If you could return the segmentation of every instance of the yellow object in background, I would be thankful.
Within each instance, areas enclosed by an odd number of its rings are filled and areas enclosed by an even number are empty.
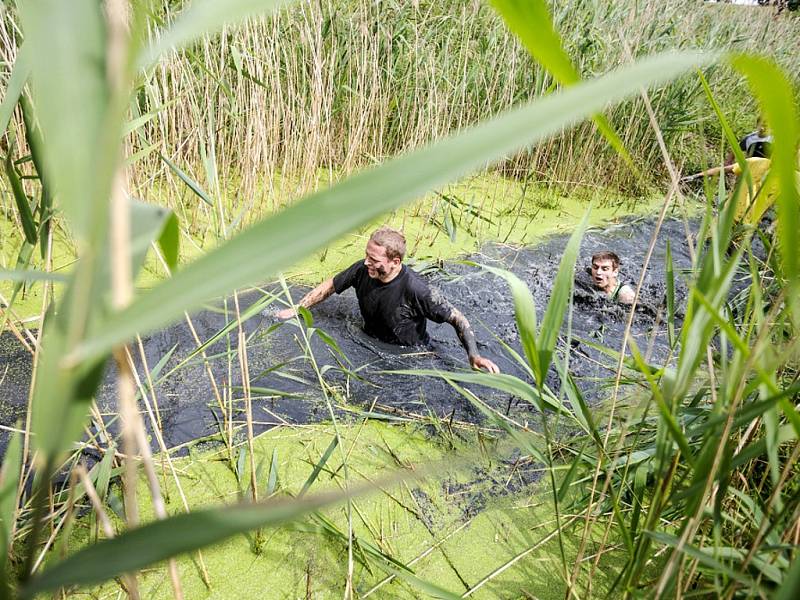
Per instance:
[[[736,202],[735,221],[755,225],[760,221],[764,214],[774,203],[778,194],[778,187],[776,178],[772,177],[770,171],[771,159],[756,157],[746,158],[748,170],[751,180],[743,183],[732,200]],[[742,169],[738,163],[733,166],[732,172],[738,177],[742,174]],[[800,190],[800,172],[796,172],[797,185]]]
[[[758,223],[766,210],[774,203],[778,189],[774,178],[770,176],[770,159],[757,157],[746,158],[747,166],[751,181],[745,181],[738,189],[732,199],[736,204],[735,221],[751,224]],[[732,172],[738,177],[742,175],[742,168],[738,163],[733,166]]]

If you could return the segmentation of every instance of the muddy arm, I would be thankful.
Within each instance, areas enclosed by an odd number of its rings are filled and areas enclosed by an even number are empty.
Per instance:
[[[324,300],[333,294],[335,290],[332,277],[320,284],[305,295],[297,304],[298,307],[310,308],[315,305]],[[286,319],[297,315],[295,308],[288,308],[275,313],[278,318]]]
[[[493,362],[488,359],[481,357],[478,352],[474,333],[466,317],[458,310],[453,308],[448,321],[455,329],[460,340],[468,355],[469,361],[471,366],[476,369],[482,368],[492,373],[499,373],[499,369]]]

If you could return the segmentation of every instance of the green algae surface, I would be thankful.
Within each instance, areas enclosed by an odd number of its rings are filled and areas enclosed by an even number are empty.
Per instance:
[[[625,216],[652,214],[663,199],[656,196],[649,196],[635,201],[601,192],[581,192],[565,195],[555,190],[529,185],[494,174],[487,174],[461,181],[347,235],[288,270],[286,274],[290,279],[311,285],[335,274],[362,257],[371,231],[384,224],[402,231],[407,239],[407,256],[411,264],[438,262],[477,252],[485,242],[498,242],[516,245],[531,245],[550,235],[571,232],[591,205],[590,224],[595,226],[614,222]]]
[[[344,489],[342,458],[346,454],[351,485],[374,484],[375,491],[352,500],[354,547],[353,585],[357,597],[416,598],[426,595],[412,583],[392,576],[400,567],[375,556],[374,550],[408,567],[416,577],[459,594],[483,582],[472,596],[479,598],[563,598],[564,592],[552,501],[536,481],[541,473],[535,463],[499,438],[467,429],[455,437],[432,436],[419,425],[391,425],[375,421],[357,421],[339,425],[343,445],[333,452],[308,493]],[[237,536],[202,551],[212,588],[203,583],[197,554],[178,557],[178,569],[186,598],[342,598],[348,569],[346,505],[340,505],[290,525]],[[296,496],[336,434],[330,425],[272,429],[254,441],[260,495],[265,498],[271,485],[275,496]],[[198,452],[174,462],[184,492],[192,508],[237,502],[245,496],[249,473],[245,466],[239,478],[226,450]],[[166,565],[157,565],[142,572],[140,579],[142,598],[173,598]],[[73,551],[96,536],[91,517],[84,517],[77,522],[70,545]],[[180,494],[168,473],[161,479],[170,514],[181,512]],[[594,590],[602,594],[612,582],[606,566],[620,558],[607,555],[593,581]],[[98,588],[76,592],[74,597],[112,597],[121,590],[114,582]],[[144,479],[138,489],[143,520],[153,519]],[[407,473],[428,472],[424,478],[388,483],[401,468]],[[574,556],[576,548],[566,545],[566,556]]]

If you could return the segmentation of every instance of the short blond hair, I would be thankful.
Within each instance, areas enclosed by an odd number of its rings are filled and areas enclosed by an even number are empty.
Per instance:
[[[369,241],[384,248],[389,259],[399,258],[401,260],[403,259],[406,251],[406,240],[402,233],[390,227],[381,227],[373,232],[370,237]]]

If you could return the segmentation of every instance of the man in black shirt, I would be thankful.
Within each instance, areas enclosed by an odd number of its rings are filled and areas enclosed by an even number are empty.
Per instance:
[[[437,323],[448,322],[454,327],[468,355],[470,365],[476,369],[484,369],[492,373],[498,373],[499,369],[491,360],[481,357],[478,353],[474,334],[467,319],[436,290],[431,288],[423,278],[402,263],[405,252],[405,239],[401,233],[388,227],[374,231],[367,244],[365,260],[358,261],[334,277],[323,282],[301,299],[298,305],[309,308],[322,301],[334,293],[341,293],[352,286],[355,290],[366,333],[385,342],[401,345],[424,345],[430,341],[426,328],[427,318]],[[277,316],[283,319],[290,318],[296,314],[294,307],[278,311]]]

